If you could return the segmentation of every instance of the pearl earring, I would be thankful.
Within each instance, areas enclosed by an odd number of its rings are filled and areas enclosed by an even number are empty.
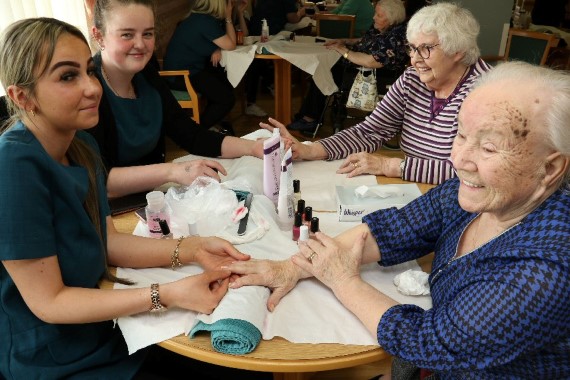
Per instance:
[[[29,109],[31,110],[29,111],[33,117],[35,117],[35,113],[33,109]]]

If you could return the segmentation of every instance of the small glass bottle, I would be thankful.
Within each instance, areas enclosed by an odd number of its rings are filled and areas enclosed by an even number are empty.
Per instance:
[[[146,194],[147,204],[145,211],[148,229],[151,237],[160,238],[163,236],[162,230],[160,225],[160,221],[163,220],[168,224],[170,224],[170,219],[166,205],[164,193],[160,191],[153,191]]]
[[[317,217],[313,217],[311,218],[310,231],[310,236],[313,237],[315,233],[319,231],[319,218]]]
[[[269,41],[269,28],[266,19],[262,19],[262,24],[261,33],[260,42],[264,43]]]
[[[292,237],[293,241],[297,241],[299,240],[300,232],[300,228],[302,225],[302,213],[298,212],[295,213],[294,223],[292,231]]]
[[[300,232],[299,236],[298,243],[300,242],[309,240],[309,231],[308,226],[304,225],[303,224],[300,228]]]
[[[237,27],[236,30],[236,44],[239,45],[243,45],[244,41],[244,36],[243,32],[240,27]]]
[[[299,199],[297,202],[297,212],[301,213],[304,217],[305,207],[305,201],[303,199]]]
[[[308,227],[310,227],[312,218],[312,207],[310,206],[306,206],[305,208],[304,215],[304,219],[303,224],[307,226]]]
[[[300,184],[300,180],[296,179],[294,180],[293,181],[293,187],[295,203],[299,204],[298,203],[298,201],[301,200],[301,193]]]

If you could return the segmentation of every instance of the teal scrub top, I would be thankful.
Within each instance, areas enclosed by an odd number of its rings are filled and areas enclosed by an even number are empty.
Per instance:
[[[356,15],[354,30],[354,38],[359,38],[369,29],[373,22],[373,17],[375,12],[374,5],[368,0],[343,0],[339,6],[334,9],[331,13],[335,14]]]
[[[133,84],[137,94],[136,99],[122,98],[117,96],[105,80],[101,80],[103,89],[112,109],[117,128],[118,164],[122,166],[133,162],[137,162],[155,149],[161,136],[162,122],[162,100],[157,90],[144,78],[143,74],[139,72],[133,77]],[[99,53],[93,58],[101,75],[101,58]],[[100,75],[101,79],[105,77]]]
[[[74,165],[64,166],[52,159],[32,133],[20,122],[0,136],[0,177],[2,181],[0,188],[0,201],[4,223],[0,231],[0,260],[33,259],[57,255],[64,284],[73,287],[96,288],[98,283],[105,270],[104,255],[100,239],[83,206],[88,189],[88,176],[86,168]],[[118,328],[114,328],[112,321],[84,324],[51,324],[41,321],[30,311],[4,267],[0,264],[0,378],[12,379],[107,378],[127,379],[133,377],[143,362],[145,351],[128,356],[126,345]],[[102,224],[110,213],[104,183],[105,179],[101,171],[98,180],[98,188]],[[96,151],[97,147],[92,137],[81,130],[78,135]]]
[[[226,35],[224,22],[210,15],[205,14],[191,13],[188,17],[180,22],[176,28],[168,45],[164,59],[164,70],[189,70],[191,77],[204,69],[206,65],[210,65],[211,54],[219,47],[212,41]]]

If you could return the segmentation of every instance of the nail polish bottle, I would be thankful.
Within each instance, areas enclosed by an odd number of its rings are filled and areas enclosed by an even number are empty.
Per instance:
[[[298,204],[298,201],[301,200],[301,193],[300,184],[300,180],[296,179],[294,180],[293,181],[293,190],[294,194],[293,194],[295,202]]]
[[[162,239],[172,239],[173,235],[170,230],[168,223],[166,220],[161,220],[160,219],[159,224],[162,234]]]
[[[309,231],[308,226],[304,225],[303,224],[300,228],[300,232],[299,236],[298,243],[300,242],[309,240]]]
[[[310,236],[313,237],[315,233],[319,231],[319,218],[317,217],[312,217],[310,227]]]
[[[310,228],[312,216],[312,207],[310,206],[306,206],[305,208],[303,224]]]
[[[295,215],[294,219],[294,223],[292,231],[292,235],[293,241],[298,241],[300,234],[300,228],[302,225],[302,215],[300,212],[296,212]]]
[[[297,212],[299,212],[303,215],[304,215],[305,209],[305,201],[303,199],[299,199],[297,202]]]

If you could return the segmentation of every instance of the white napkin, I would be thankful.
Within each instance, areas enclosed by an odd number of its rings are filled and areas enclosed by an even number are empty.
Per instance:
[[[357,198],[378,198],[399,197],[403,197],[405,193],[399,186],[395,185],[385,185],[369,187],[365,185],[363,185],[356,188],[354,192]]]
[[[429,274],[424,272],[420,270],[420,271],[410,269],[398,275],[394,279],[394,285],[396,285],[398,291],[405,295],[417,296],[418,295],[430,295],[430,290],[428,280]]]
[[[226,69],[228,79],[234,88],[238,86],[246,71],[253,61],[256,51],[257,46],[255,44],[251,45],[245,45],[230,51],[222,49],[222,57],[219,64]],[[227,63],[231,62],[231,64]]]

